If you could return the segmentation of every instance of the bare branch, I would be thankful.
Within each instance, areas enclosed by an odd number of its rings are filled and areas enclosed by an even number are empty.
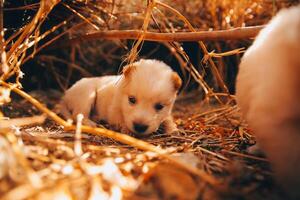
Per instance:
[[[236,28],[228,30],[210,31],[188,32],[167,33],[145,32],[138,30],[120,30],[102,31],[98,31],[86,34],[69,40],[68,43],[72,44],[76,43],[85,42],[86,40],[103,39],[111,40],[118,39],[138,39],[143,33],[144,35],[143,39],[147,41],[177,41],[181,42],[188,41],[205,41],[228,40],[238,40],[243,39],[254,38],[264,26],[253,26],[251,27]]]

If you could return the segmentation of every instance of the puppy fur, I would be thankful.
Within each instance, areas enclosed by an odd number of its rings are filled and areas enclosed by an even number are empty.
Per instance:
[[[83,123],[92,126],[96,126],[95,121],[103,120],[125,133],[132,133],[139,136],[146,135],[158,131],[162,126],[167,134],[176,130],[176,126],[172,120],[171,111],[179,89],[181,86],[181,80],[177,74],[171,68],[161,61],[141,59],[141,60],[130,65],[124,67],[122,75],[97,77],[91,78],[84,78],[75,83],[72,87],[67,90],[60,104],[60,112],[67,118],[75,119],[80,112],[84,117]],[[91,117],[91,112],[95,114]],[[90,117],[95,120],[91,121]]]
[[[300,199],[300,173],[299,169],[300,165],[300,92],[300,6],[282,10],[260,33],[252,45],[247,51],[242,59],[236,84],[237,92],[237,101],[246,119],[256,135],[259,145],[266,153],[272,165],[276,178],[292,199]]]

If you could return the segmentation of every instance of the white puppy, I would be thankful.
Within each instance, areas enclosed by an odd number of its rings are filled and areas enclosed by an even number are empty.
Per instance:
[[[278,181],[293,199],[300,199],[300,99],[300,6],[282,10],[260,33],[253,44],[247,51],[242,59],[237,80],[237,101],[244,115],[257,136],[258,142],[269,158]]]
[[[91,113],[94,113],[93,119],[97,120],[103,120],[112,125],[120,129],[124,133],[133,133],[137,135],[146,135],[164,128],[163,132],[170,133],[177,129],[172,119],[171,112],[178,90],[181,86],[181,80],[177,74],[171,68],[161,61],[153,60],[146,60],[142,59],[130,65],[124,67],[122,75],[97,77],[93,78],[84,78],[75,83],[71,88],[67,90],[60,104],[60,112],[67,118],[76,119],[77,114],[82,113],[84,117],[84,124],[95,126],[95,122],[90,120]]]

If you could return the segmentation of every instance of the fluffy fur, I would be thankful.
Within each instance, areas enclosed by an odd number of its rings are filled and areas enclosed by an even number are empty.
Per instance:
[[[300,69],[300,6],[295,7],[283,10],[262,30],[252,45],[247,51],[242,59],[236,84],[237,92],[237,100],[245,117],[256,134],[259,144],[266,153],[271,163],[278,181],[293,199],[300,199],[300,173],[299,169],[300,165]]]
[[[143,59],[129,66],[125,66],[122,75],[114,76],[107,76],[91,78],[84,78],[75,83],[71,88],[67,90],[60,104],[60,112],[67,118],[76,119],[77,114],[82,113],[84,117],[83,123],[89,125],[95,126],[97,120],[103,120],[118,128],[124,133],[133,133],[137,135],[146,135],[157,131],[162,127],[166,133],[171,133],[177,129],[172,119],[171,111],[179,89],[181,85],[181,80],[177,74],[168,66],[164,63],[156,60],[145,60]],[[92,111],[93,116],[94,122],[90,119]]]

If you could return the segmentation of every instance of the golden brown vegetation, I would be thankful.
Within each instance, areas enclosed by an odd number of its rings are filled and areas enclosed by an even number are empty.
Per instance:
[[[0,102],[2,109],[0,120],[0,195],[4,199],[101,199],[142,198],[166,199],[173,198],[206,199],[243,198],[248,199],[280,196],[270,177],[271,173],[265,158],[250,155],[247,148],[255,143],[255,139],[239,118],[238,109],[234,103],[234,97],[228,88],[228,82],[235,80],[230,72],[233,64],[236,70],[242,52],[264,24],[281,8],[297,3],[299,1],[225,0],[166,1],[150,0],[146,1],[104,0],[93,1],[69,0],[43,0],[19,7],[1,8],[1,35]],[[139,57],[149,57],[158,52],[164,53],[174,60],[186,82],[201,88],[190,98],[179,99],[174,114],[181,131],[173,135],[154,135],[143,140],[138,139],[103,128],[93,128],[82,125],[79,119],[76,125],[68,123],[27,93],[31,88],[22,89],[21,79],[25,76],[21,68],[25,66],[33,70],[35,65],[45,66],[44,70],[52,74],[51,82],[64,91],[78,77],[116,72],[121,63],[131,63]],[[4,32],[3,21],[3,10],[7,13],[17,10],[33,10],[35,15],[15,32]],[[186,49],[181,41],[193,41],[197,47],[197,55]],[[11,91],[15,92],[31,104],[15,98],[9,105]],[[146,40],[160,41],[147,48]],[[39,74],[31,73],[41,82]],[[191,187],[181,189],[180,183]],[[48,97],[44,102],[53,106]],[[24,117],[29,114],[33,118]],[[45,114],[49,119],[45,121]],[[37,123],[43,126],[32,125]]]

